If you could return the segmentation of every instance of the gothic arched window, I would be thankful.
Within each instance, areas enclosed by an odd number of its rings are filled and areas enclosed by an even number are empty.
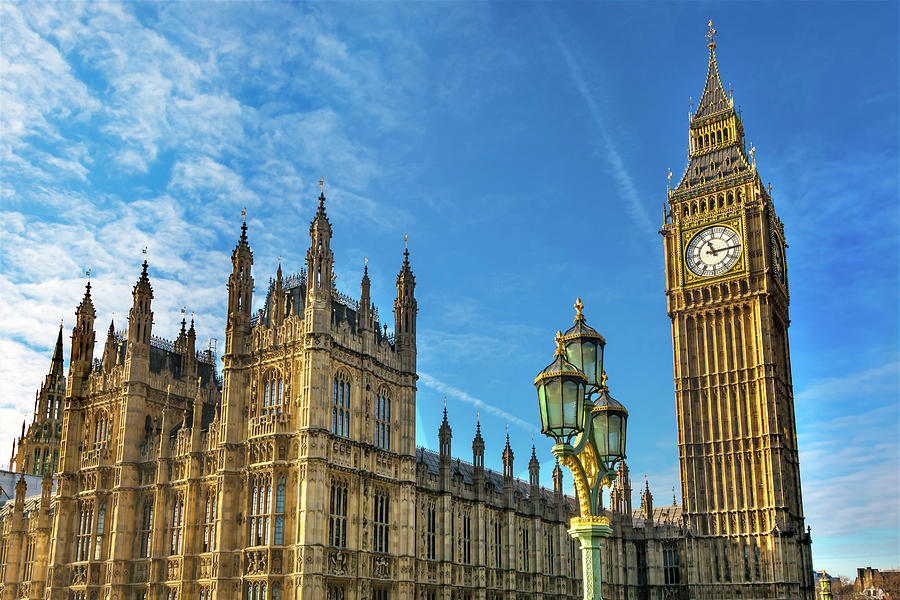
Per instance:
[[[274,536],[273,544],[280,545],[284,543],[283,538],[285,511],[286,479],[284,475],[279,475],[277,482],[275,499]],[[275,590],[273,588],[273,598]]]
[[[342,371],[335,375],[333,383],[333,397],[332,426],[331,430],[332,434],[344,437],[350,437],[350,410],[351,388],[349,377]]]
[[[214,487],[210,487],[207,492],[206,497],[204,511],[203,542],[203,551],[207,552],[215,549],[215,532],[217,509],[217,489]]]
[[[250,497],[249,546],[261,546],[268,543],[272,488],[270,475],[259,475],[254,478]]]
[[[373,516],[374,528],[374,552],[387,553],[389,546],[390,501],[390,498],[387,490],[383,488],[377,488],[374,497],[374,512]]]
[[[172,517],[172,528],[170,550],[170,555],[182,554],[183,546],[184,510],[184,496],[181,492],[175,495]]]
[[[390,450],[391,424],[391,403],[390,394],[387,388],[382,387],[376,395],[375,428],[374,434],[376,447],[386,450]]]
[[[106,502],[101,501],[98,506],[96,529],[96,535],[94,545],[94,560],[100,560],[102,556],[103,539],[105,531],[106,511]]]
[[[78,531],[76,537],[76,561],[81,561],[88,560],[93,524],[93,503],[90,499],[80,502],[78,517]]]
[[[144,501],[142,512],[139,545],[139,557],[146,558],[150,556],[151,544],[153,525],[153,499],[151,498]]]
[[[263,415],[270,414],[279,414],[282,412],[284,403],[283,399],[284,391],[283,379],[277,371],[273,369],[268,372],[267,377],[264,379],[262,392],[263,398],[261,413]]]
[[[330,546],[346,547],[347,519],[348,497],[348,484],[346,480],[338,477],[332,477],[331,481],[330,492],[329,534],[328,538]]]
[[[97,449],[107,446],[110,424],[110,419],[105,412],[101,411],[96,414],[94,428],[94,448]]]

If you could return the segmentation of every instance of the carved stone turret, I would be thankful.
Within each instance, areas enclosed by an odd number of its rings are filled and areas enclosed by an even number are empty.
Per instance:
[[[150,343],[152,334],[153,314],[151,307],[153,293],[148,274],[148,264],[146,260],[142,263],[142,272],[133,289],[133,304],[128,317],[128,329],[125,364],[126,374],[126,379],[133,381],[144,381],[148,377],[149,366]]]
[[[394,307],[395,323],[396,349],[400,356],[402,367],[409,372],[416,372],[416,332],[417,304],[415,296],[415,278],[410,267],[408,247],[404,252],[404,258],[402,266],[397,278],[397,294]]]
[[[560,465],[558,459],[554,466],[552,475],[554,492],[560,497],[562,496],[563,492],[563,472]]]
[[[305,311],[306,331],[313,333],[322,333],[330,331],[333,289],[333,271],[334,257],[330,245],[332,234],[332,229],[325,210],[325,197],[323,192],[319,197],[318,211],[309,228],[310,242],[306,260],[307,278],[306,304]]]
[[[506,443],[502,454],[503,474],[504,492],[511,492],[513,484],[513,471],[514,453],[510,445],[508,429],[507,425]]]
[[[641,499],[640,511],[642,516],[647,522],[647,526],[651,525],[653,520],[653,496],[649,489],[649,482],[645,479],[645,488],[642,494]]]
[[[452,430],[447,419],[447,411],[445,402],[443,414],[443,420],[439,430],[439,456],[440,466],[439,466],[442,483],[442,489],[449,490]]]
[[[529,470],[530,494],[532,498],[538,498],[540,493],[540,464],[536,454],[536,449],[533,442],[532,449],[532,455],[529,461]]]
[[[90,294],[91,286],[88,281],[84,296],[76,311],[76,324],[73,330],[67,393],[67,397],[80,398],[84,393],[84,387],[92,366],[95,335],[93,327],[96,315]]]
[[[246,353],[249,336],[253,287],[254,282],[251,273],[253,261],[253,255],[248,243],[246,220],[241,226],[241,234],[238,242],[232,253],[232,272],[229,276],[227,285],[228,291],[228,300],[226,330],[226,339],[224,357]]]

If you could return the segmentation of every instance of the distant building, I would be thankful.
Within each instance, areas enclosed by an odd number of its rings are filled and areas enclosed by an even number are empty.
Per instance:
[[[897,600],[900,596],[900,569],[879,570],[868,567],[857,569],[857,577],[853,587],[854,593],[870,598],[875,598],[881,600]]]

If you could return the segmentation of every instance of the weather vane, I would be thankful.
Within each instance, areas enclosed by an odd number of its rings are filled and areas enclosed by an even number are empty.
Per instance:
[[[713,27],[713,24],[711,20],[708,21],[709,30],[706,35],[709,40],[709,46],[714,49],[715,46],[715,40],[717,32]]]
[[[85,271],[85,274],[88,279],[89,282],[91,277],[92,272],[92,268],[91,270],[90,268]]]
[[[324,187],[325,183],[324,176],[322,176],[319,181],[318,184],[320,187],[320,189],[323,196],[324,194]]]
[[[246,223],[246,206],[242,208],[241,215],[243,219],[243,222]]]

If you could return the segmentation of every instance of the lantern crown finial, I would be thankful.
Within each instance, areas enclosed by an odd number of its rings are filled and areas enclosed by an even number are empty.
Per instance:
[[[601,373],[600,389],[604,390],[608,390],[607,382],[608,378],[608,377],[604,369]]]
[[[562,332],[558,329],[556,336],[555,335],[556,348],[554,356],[565,356],[565,352],[562,344],[563,340]]]
[[[577,298],[574,307],[576,310],[576,315],[574,321],[576,324],[580,321],[584,321],[584,316],[582,312],[584,306],[580,298]]]

